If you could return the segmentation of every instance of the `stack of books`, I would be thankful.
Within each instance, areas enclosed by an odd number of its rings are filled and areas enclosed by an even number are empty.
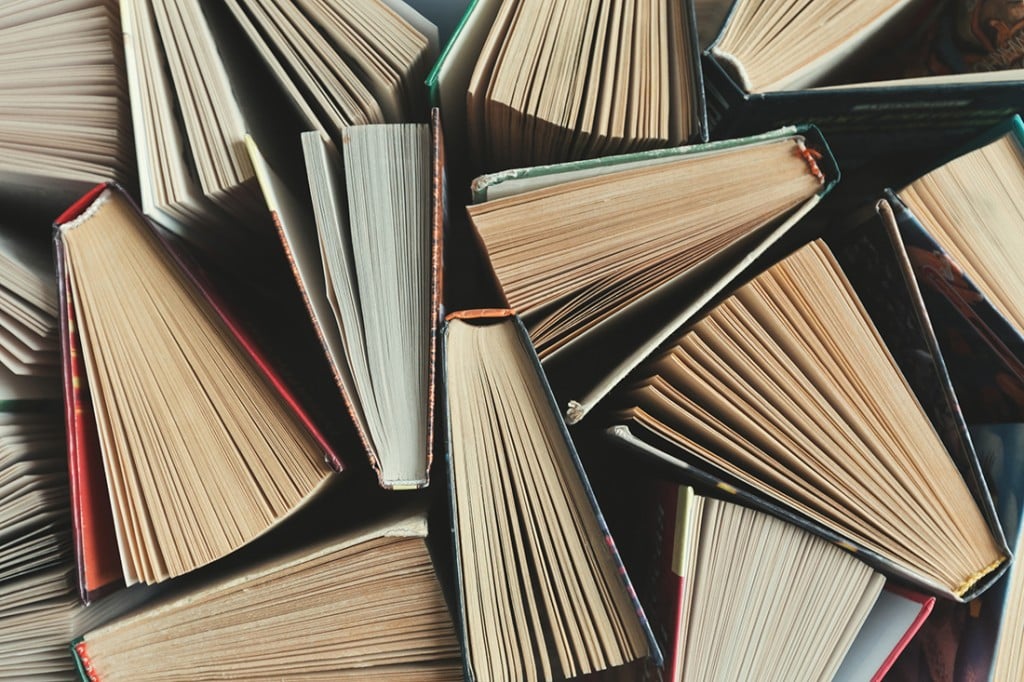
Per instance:
[[[573,0],[18,0],[0,11],[0,679],[663,680],[1024,680],[1024,545],[1024,201],[1024,12],[1019,1]]]

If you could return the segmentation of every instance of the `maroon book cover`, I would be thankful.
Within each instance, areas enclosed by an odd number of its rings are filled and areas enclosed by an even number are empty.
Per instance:
[[[60,338],[67,433],[73,531],[80,597],[87,604],[123,584],[123,576],[108,489],[102,459],[96,419],[81,351],[81,342],[75,319],[75,307],[70,293],[65,254],[62,242],[62,227],[83,214],[108,189],[123,194],[142,218],[141,212],[120,186],[114,182],[95,186],[56,219],[54,235],[60,305]],[[152,229],[174,263],[186,273],[257,367],[309,431],[322,450],[326,459],[337,472],[344,469],[341,459],[280,376],[261,353],[258,345],[234,319],[223,303],[198,272],[190,268],[186,256],[175,249],[148,219],[143,218],[144,224]]]

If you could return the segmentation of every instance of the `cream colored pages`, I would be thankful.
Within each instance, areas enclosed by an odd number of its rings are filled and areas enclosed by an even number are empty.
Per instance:
[[[157,242],[157,236],[122,195],[108,189],[78,218],[61,226],[61,241],[92,399],[120,548],[128,581],[158,582],[212,562],[255,538],[307,500],[331,476],[318,443],[265,377],[199,291]],[[120,267],[107,267],[112,258]]]
[[[562,679],[614,667],[647,655],[648,644],[591,505],[526,340],[511,317],[476,321],[450,320],[447,330],[447,381],[451,427],[451,464],[468,662],[476,680],[505,680],[511,670],[527,679]]]
[[[1005,559],[978,508],[934,430],[827,249],[816,242],[795,253],[737,291],[677,341],[674,347],[650,363],[624,403],[632,406],[624,415],[727,473],[919,575],[959,596]]]
[[[118,3],[111,0],[36,0],[7,3],[0,10],[0,98],[5,110],[0,125],[0,157],[4,158],[0,176],[4,183],[68,194],[80,193],[93,184],[107,179],[128,180],[133,156],[129,141],[121,133],[129,123],[119,32]],[[42,194],[39,198],[54,210],[59,210],[60,200]]]
[[[425,543],[426,519],[393,517],[237,573],[228,578],[165,599],[163,603],[90,632],[76,648],[78,655],[105,681],[194,677],[198,669],[213,677],[239,677],[249,680],[295,677],[320,680],[461,680],[458,640]]]
[[[692,95],[694,74],[690,56],[696,37],[691,35],[680,4],[661,0],[623,0],[566,5],[535,0],[513,0],[499,7],[467,85],[467,128],[479,167],[493,170],[594,157],[679,144],[696,133],[698,118]]]
[[[910,6],[913,0],[841,0],[837,2],[804,2],[800,0],[739,0],[732,9],[718,38],[711,48],[711,52],[734,72],[741,87],[749,93],[795,90],[813,87],[880,32],[905,9]],[[808,36],[813,36],[813,43],[808,42]]]
[[[998,311],[1020,332],[1024,334],[1024,274],[1019,267],[1024,254],[1024,210],[1020,200],[1024,193],[1024,153],[1015,133],[1008,133],[994,142],[956,158],[913,182],[897,194],[933,237],[949,254]]]
[[[762,512],[714,499],[697,497],[692,513],[698,515],[694,573],[688,580],[684,653],[681,680],[830,680],[837,660],[845,654],[885,582],[883,577],[845,551],[793,525]]]

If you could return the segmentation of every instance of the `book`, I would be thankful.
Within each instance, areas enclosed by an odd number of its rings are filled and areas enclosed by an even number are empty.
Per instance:
[[[281,378],[263,361],[255,343],[238,327],[201,278],[117,186],[98,186],[56,221],[55,240],[61,308],[61,339],[74,521],[82,592],[86,599],[114,581],[155,583],[205,565],[253,540],[329,484],[341,461],[303,411]]]
[[[616,434],[634,444],[634,449],[667,462],[679,461],[710,473],[711,484],[726,491],[742,488],[754,504],[766,498],[774,501],[774,510],[845,547],[889,575],[911,583],[927,592],[966,602],[982,592],[1004,572],[1010,554],[978,470],[977,458],[930,415],[947,397],[938,387],[927,404],[918,376],[912,386],[842,268],[824,242],[814,241],[791,254],[735,291],[643,368],[617,400]],[[878,275],[870,276],[880,304],[891,306],[901,293],[895,288],[883,291]]]
[[[458,641],[426,544],[427,528],[425,516],[406,513],[364,522],[356,527],[292,551],[179,590],[147,608],[87,632],[72,645],[84,680],[95,682],[148,679],[158,676],[195,679],[196,674],[219,678],[274,679],[299,676],[306,679],[461,680]]]
[[[475,173],[601,156],[708,139],[693,8],[691,2],[646,2],[627,7],[593,3],[570,13],[560,7],[530,0],[512,3],[473,0],[427,79],[432,105],[440,107],[451,140],[467,139],[467,147],[457,152],[472,152]]]
[[[110,179],[132,184],[134,176],[131,140],[121,133],[130,125],[122,52],[120,47],[118,3],[113,0],[35,0],[8,4],[0,12],[0,95],[3,105],[0,115],[0,155],[5,159],[0,174],[0,202],[53,215],[98,182]]]
[[[1021,183],[1021,122],[1013,118],[991,130],[943,164],[896,191],[889,191],[877,207],[877,218],[854,231],[861,243],[857,249],[846,249],[866,282],[891,279],[879,254],[891,252],[899,267],[888,266],[917,296],[915,316],[923,320],[933,336],[925,355],[941,360],[951,396],[946,432],[956,434],[977,457],[980,474],[995,502],[995,513],[1013,552],[1019,552],[1020,500],[1021,490],[1018,424],[1024,419],[1024,401],[1021,396],[1021,334],[1014,297],[1008,293],[1017,278],[1012,266],[1013,233],[1019,220],[1014,183]],[[1017,601],[1013,591],[1021,579],[1015,565],[977,600],[962,608],[942,608],[935,627],[927,627],[912,645],[910,658],[900,661],[900,676],[922,680],[945,679],[946,673],[977,679],[1012,679],[1020,674],[1020,663],[1013,661],[1015,622]],[[872,316],[895,328],[906,314],[894,309],[891,296],[872,305]],[[911,372],[923,354],[918,346],[901,342],[903,362]],[[870,257],[856,257],[856,251],[875,253]],[[897,331],[887,335],[902,338]]]
[[[315,333],[330,364],[333,377],[382,487],[411,488],[427,486],[434,442],[434,374],[437,330],[441,306],[441,246],[447,209],[444,170],[444,145],[436,109],[431,124],[386,124],[348,127],[339,152],[315,130],[303,134],[299,169],[286,155],[268,159],[253,139],[248,137],[249,151],[283,247]]]
[[[510,310],[480,310],[451,313],[442,332],[449,431],[449,470],[460,628],[464,643],[467,678],[478,681],[516,677],[547,680],[569,678],[612,668],[651,656],[658,662],[660,653],[651,640],[651,633],[615,549],[570,438],[556,408],[524,328]]]
[[[509,171],[480,177],[474,183],[474,200],[468,214],[509,306],[524,318],[557,395],[567,402],[567,419],[577,423],[625,376],[788,231],[829,191],[839,176],[824,140],[812,129],[787,128],[754,137],[581,162]]]
[[[876,664],[855,647],[883,648],[887,657],[909,627],[908,623],[896,638],[878,639],[878,631],[864,632],[871,621],[885,618],[878,601],[884,600],[884,577],[842,549],[794,525],[766,513],[723,500],[696,494],[692,488],[665,483],[659,493],[664,503],[662,537],[668,551],[659,557],[664,580],[678,583],[677,587],[656,595],[668,620],[659,625],[666,636],[667,663],[660,679],[668,681],[715,679],[868,679],[882,662],[860,677],[842,671],[854,654],[863,657],[855,663]]]
[[[892,584],[886,584],[857,634],[833,680],[839,682],[869,679],[873,682],[879,682],[884,679],[895,662],[922,627],[934,607],[936,599]]]
[[[422,80],[436,50],[436,29],[400,0],[330,3],[321,0],[211,3],[133,0],[122,7],[126,52],[143,212],[204,250],[221,255],[272,244],[272,233],[244,140],[251,133],[263,148],[296,144],[283,132],[316,129],[339,138],[344,125],[422,119],[424,96]]]
[[[593,485],[627,568],[636,581],[637,594],[649,617],[657,640],[665,654],[664,668],[647,667],[643,679],[670,681],[693,675],[686,662],[696,654],[698,661],[719,661],[719,673],[714,679],[731,679],[726,671],[733,658],[726,647],[734,647],[736,661],[752,665],[765,654],[758,646],[806,646],[801,624],[790,628],[765,626],[767,622],[790,618],[809,620],[808,611],[821,608],[812,586],[832,578],[815,575],[821,563],[782,561],[792,551],[791,540],[824,547],[825,556],[845,566],[858,561],[850,557],[840,560],[832,555],[845,552],[781,518],[750,507],[740,513],[736,496],[724,497],[724,491],[701,485],[696,488],[677,482],[673,470],[637,466],[624,471],[617,453],[606,450],[601,457],[588,457],[587,466]],[[881,680],[927,619],[937,600],[887,581],[852,639],[839,667],[830,675],[821,674],[822,661],[804,666],[785,679]],[[719,629],[720,636],[706,647],[707,653],[687,651],[687,636],[694,629],[709,629],[718,615],[698,621],[690,604],[701,597],[696,586],[696,568],[701,552],[717,552],[725,556],[735,555],[731,564],[737,571],[724,571],[719,612],[731,619],[732,629]],[[700,524],[708,499],[731,517],[742,515],[749,521],[726,532],[712,532]],[[790,570],[806,570],[811,579],[778,584]],[[750,550],[732,543],[736,530],[751,533]],[[800,643],[785,644],[775,632],[799,632]],[[759,541],[759,533],[787,538],[787,543]],[[749,567],[747,551],[756,552],[760,565]],[[848,598],[850,585],[843,582],[836,592]],[[747,628],[743,636],[728,637],[741,626]],[[776,590],[760,590],[770,578]],[[767,679],[765,672],[755,678],[747,666],[747,678]],[[823,656],[825,646],[806,659]],[[824,636],[815,631],[810,637]]]
[[[783,124],[812,122],[823,130],[845,171],[884,158],[904,160],[913,158],[923,165],[936,160],[949,145],[962,144],[1024,106],[1020,84],[1024,74],[1019,68],[975,71],[967,64],[959,64],[959,72],[919,73],[905,65],[926,39],[937,15],[969,3],[894,0],[850,3],[834,8],[830,5],[778,1],[765,8],[758,3],[736,0],[720,34],[705,53],[704,62],[709,118],[715,135],[729,137],[759,132]],[[808,49],[807,37],[813,35],[814,49]],[[953,30],[946,26],[938,33],[948,36]],[[970,3],[976,7],[1005,3]]]

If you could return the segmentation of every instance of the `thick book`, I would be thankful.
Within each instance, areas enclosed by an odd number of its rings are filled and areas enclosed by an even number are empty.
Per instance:
[[[574,163],[513,170],[480,177],[473,183],[474,201],[467,211],[508,305],[522,316],[570,423],[578,422],[636,367],[782,239],[833,187],[839,176],[827,145],[815,128],[785,128],[758,136]]]
[[[634,532],[649,534],[643,557],[628,557],[651,567],[655,589],[641,594],[666,655],[665,667],[652,675],[661,680],[707,679],[707,670],[715,669],[715,679],[797,679],[880,680],[925,620],[936,599],[887,584],[882,576],[842,549],[794,525],[760,511],[697,493],[690,487],[664,481],[645,484],[646,494],[632,500]],[[770,667],[785,662],[796,666],[785,672]],[[813,631],[799,629],[807,622],[816,624]],[[798,629],[800,637],[788,636]]]
[[[295,678],[346,680],[461,680],[458,638],[427,548],[427,523],[425,515],[404,513],[374,520],[364,520],[360,525],[277,557],[230,571],[226,576],[212,576],[99,628],[91,629],[72,644],[83,682],[108,682],[168,677],[176,679],[227,678],[253,680]]]
[[[350,128],[339,151],[314,130],[302,135],[303,168],[284,155],[266,157],[253,139],[248,137],[249,151],[291,270],[352,422],[383,487],[399,489],[427,486],[434,444],[436,339],[441,310],[442,280],[441,252],[447,212],[444,141],[436,108],[429,124],[394,124]],[[346,167],[362,159],[364,168]]]
[[[1023,250],[1017,234],[1021,219],[1019,194],[1024,186],[1024,136],[1020,119],[1016,117],[984,134],[950,160],[900,189],[890,192],[878,205],[878,218],[858,227],[849,240],[858,247],[847,251],[862,273],[862,289],[883,278],[886,261],[879,254],[894,253],[887,260],[899,262],[898,274],[916,294],[916,313],[933,335],[926,355],[896,330],[889,336],[899,340],[899,355],[910,372],[925,356],[940,359],[947,380],[943,383],[953,409],[936,416],[976,457],[986,488],[994,500],[996,515],[1015,555],[1020,551],[1022,476],[1019,427],[1024,418],[1024,346],[1018,298],[1012,291],[1021,284],[1016,265]],[[1016,564],[989,590],[967,608],[941,610],[942,627],[926,629],[910,660],[902,663],[901,675],[934,680],[942,668],[977,679],[1014,679],[1024,673],[1012,633],[1020,632],[1020,573]],[[900,315],[889,296],[878,296],[871,314],[898,329]]]
[[[913,2],[894,0],[848,3],[834,11],[818,2],[796,7],[794,2],[778,1],[768,8],[747,0],[736,0],[719,36],[703,56],[710,123],[715,136],[732,137],[760,132],[783,124],[814,123],[826,134],[842,167],[848,171],[878,156],[917,158],[926,163],[951,145],[961,144],[1024,107],[1024,70],[995,63],[984,69],[958,59],[946,69],[932,72],[900,67],[923,41],[956,38],[958,30],[970,28],[992,36],[988,46],[992,54],[1009,51],[1020,38],[1012,20],[999,29],[999,11],[981,7],[1003,3]],[[961,19],[945,16],[969,5],[977,17]],[[788,22],[771,22],[770,17],[789,10]],[[959,50],[951,45],[935,48],[946,56]],[[993,12],[993,16],[980,16],[983,11]]]
[[[219,257],[274,243],[244,138],[251,133],[262,147],[291,145],[302,130],[316,129],[340,141],[346,125],[422,120],[426,112],[423,79],[437,51],[436,29],[401,0],[333,4],[287,0],[213,3],[131,0],[122,4],[126,61],[143,211],[162,225]]]
[[[262,534],[328,483],[342,463],[284,383],[197,271],[116,185],[99,185],[61,216],[54,225],[61,312],[61,344],[75,542],[82,596],[85,600],[116,583],[158,582],[214,561]],[[111,258],[117,258],[118,268],[109,268]]]
[[[548,680],[568,678],[612,668],[650,657],[660,662],[660,654],[608,531],[566,427],[560,416],[526,332],[510,310],[475,310],[451,313],[442,332],[449,439],[449,475],[460,626],[468,678],[477,681],[506,679],[510,676]]]
[[[821,241],[804,246],[737,290],[648,363],[616,401],[618,426],[611,431],[636,452],[680,468],[680,473],[791,520],[856,553],[889,576],[912,583],[923,591],[967,602],[983,592],[1004,572],[1010,556],[975,456],[960,437],[944,367],[932,362],[934,341],[914,314],[913,291],[866,268],[843,267]],[[911,357],[895,344],[915,342],[922,351]],[[887,307],[888,320],[875,321],[875,306]],[[844,266],[854,256],[853,249],[842,248]],[[918,361],[913,368],[902,364],[906,356]]]
[[[508,3],[491,0],[472,0],[427,78],[432,105],[440,107],[452,144],[467,144],[451,151],[458,164],[471,153],[473,172],[580,159],[708,139],[703,84],[693,6],[690,1],[646,2],[616,14],[614,6],[595,3],[580,15],[561,11],[561,6],[530,0]],[[647,41],[635,38],[643,33],[659,38]],[[647,90],[636,87],[642,81],[650,84]],[[536,59],[523,59],[523,54],[536,54]]]

